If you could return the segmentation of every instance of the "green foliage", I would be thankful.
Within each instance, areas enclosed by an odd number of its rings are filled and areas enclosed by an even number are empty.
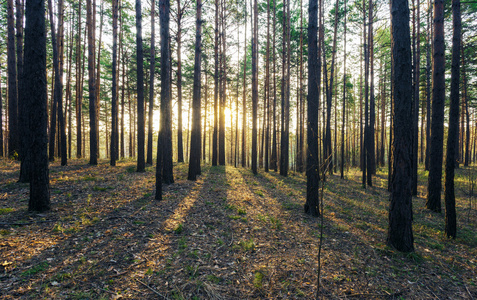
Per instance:
[[[45,271],[49,266],[50,265],[46,262],[41,262],[41,263],[21,273],[21,276],[24,277],[32,276],[41,272]]]
[[[15,210],[12,208],[0,208],[0,215],[3,215],[13,211]]]

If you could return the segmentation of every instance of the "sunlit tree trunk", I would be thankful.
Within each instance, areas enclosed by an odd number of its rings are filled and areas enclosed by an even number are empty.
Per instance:
[[[144,88],[143,51],[142,28],[142,15],[141,2],[140,0],[136,0],[136,29],[137,33],[136,36],[137,72],[137,128],[138,132],[137,135],[137,149],[138,153],[137,162],[137,172],[145,172],[145,164],[144,149],[145,137],[144,96]]]
[[[115,166],[118,158],[117,140],[119,136],[118,131],[118,111],[117,76],[118,78],[117,69],[117,51],[118,19],[118,0],[112,0],[113,29],[112,69],[112,89],[111,112],[111,134],[110,157],[110,162],[111,166]]]
[[[258,90],[258,70],[257,66],[258,54],[258,39],[258,9],[257,0],[254,0],[253,5],[253,10],[252,51],[252,159],[251,166],[253,174],[258,174],[257,165],[257,130]]]

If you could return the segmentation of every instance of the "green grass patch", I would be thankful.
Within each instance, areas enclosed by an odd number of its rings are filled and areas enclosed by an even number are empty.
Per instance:
[[[49,264],[46,262],[41,262],[41,263],[21,273],[22,278],[23,277],[26,277],[34,275],[44,271],[49,267]]]
[[[12,208],[0,208],[0,215],[3,215],[11,212],[15,210]]]
[[[261,288],[263,286],[263,282],[264,274],[260,272],[255,272],[254,276],[253,283],[256,288]]]

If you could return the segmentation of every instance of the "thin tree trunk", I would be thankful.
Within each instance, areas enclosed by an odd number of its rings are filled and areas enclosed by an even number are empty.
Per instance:
[[[246,168],[246,133],[247,125],[246,127],[247,122],[246,117],[246,81],[247,59],[247,6],[245,3],[244,8],[245,12],[244,16],[245,20],[244,54],[243,80],[242,101],[242,158],[241,163],[242,167]]]
[[[177,43],[177,88],[178,122],[178,138],[177,142],[178,148],[178,162],[184,162],[183,145],[183,132],[182,109],[182,65],[181,52],[182,46],[181,48],[182,42],[181,38],[182,36],[182,30],[181,23],[183,14],[183,10],[181,8],[181,4],[180,0],[177,0],[177,35],[176,39]]]
[[[146,163],[152,166],[153,162],[153,154],[152,156],[153,150],[153,121],[154,99],[154,92],[155,58],[155,1],[151,1],[151,38],[150,61],[149,88],[149,100],[148,123],[148,129],[147,152],[147,156]]]
[[[145,140],[145,136],[144,129],[145,131],[144,102],[144,88],[143,51],[142,28],[142,15],[141,2],[140,0],[136,0],[136,27],[137,33],[136,37],[137,55],[137,114],[138,118],[137,123],[137,128],[138,132],[137,137],[138,156],[137,161],[137,172],[144,172],[145,170],[144,144]]]
[[[98,139],[97,132],[98,117],[96,109],[96,97],[95,68],[94,64],[95,42],[95,28],[93,12],[92,7],[92,0],[87,0],[87,17],[88,39],[88,55],[89,87],[89,101],[90,129],[90,165],[97,165],[98,161]]]
[[[82,1],[80,0],[78,2],[78,18],[77,23],[76,46],[76,56],[75,60],[76,74],[76,99],[75,103],[76,121],[76,135],[77,139],[76,146],[76,157],[81,159],[82,155],[82,108],[83,80],[82,76],[81,57],[81,23]]]
[[[13,0],[7,0],[7,26],[8,30],[7,47],[7,57],[8,79],[8,157],[16,157],[20,151],[20,141],[18,115],[18,101],[17,78],[17,72],[16,67],[17,67],[15,51],[15,34]]]
[[[212,165],[217,167],[218,161],[217,143],[218,141],[218,104],[219,82],[219,60],[218,56],[219,42],[219,0],[215,0],[215,17],[214,40],[214,125],[213,132],[212,155]]]
[[[118,78],[117,69],[117,62],[118,60],[117,55],[118,49],[117,45],[118,25],[118,12],[119,8],[118,0],[112,0],[113,27],[113,37],[112,70],[112,90],[111,113],[111,134],[110,157],[110,165],[115,167],[118,156],[117,141],[119,136],[118,131],[118,111],[117,76]]]
[[[344,5],[344,41],[343,68],[343,85],[342,108],[342,121],[341,144],[341,154],[340,175],[341,179],[344,179],[344,164],[345,162],[344,155],[345,131],[345,121],[346,113],[345,115],[346,107],[346,84],[347,80],[346,75],[347,77],[346,68],[346,35],[347,31],[346,22],[347,15],[346,6],[346,0],[345,0]]]
[[[252,158],[251,167],[253,174],[258,174],[257,165],[257,127],[258,93],[258,70],[257,65],[258,55],[257,51],[258,39],[258,11],[257,0],[254,0],[253,5],[253,15],[252,46]]]

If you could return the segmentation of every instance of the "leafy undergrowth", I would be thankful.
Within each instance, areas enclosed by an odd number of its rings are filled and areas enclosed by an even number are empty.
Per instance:
[[[286,179],[273,172],[254,175],[247,169],[205,166],[198,182],[187,181],[187,164],[175,165],[175,183],[165,187],[163,202],[154,201],[154,167],[148,167],[145,173],[136,173],[134,161],[120,161],[117,167],[110,167],[106,161],[97,166],[89,166],[85,160],[72,160],[66,168],[53,163],[50,168],[52,212],[40,214],[27,212],[29,185],[16,183],[19,164],[3,159],[0,163],[0,298],[7,299],[308,299],[316,297],[320,220],[303,215],[306,181],[302,174],[293,174]],[[388,198],[384,173],[379,171],[372,188],[362,189],[358,170],[352,168],[343,181],[336,176],[328,176],[324,191],[324,219],[320,294],[323,299],[353,298],[361,299],[469,299],[477,297],[477,259],[476,206],[469,194],[468,169],[457,169],[458,215],[459,235],[456,240],[446,239],[444,232],[444,215],[426,211],[424,198],[426,175],[421,173],[420,197],[414,198],[414,232],[416,252],[404,255],[385,246]]]

